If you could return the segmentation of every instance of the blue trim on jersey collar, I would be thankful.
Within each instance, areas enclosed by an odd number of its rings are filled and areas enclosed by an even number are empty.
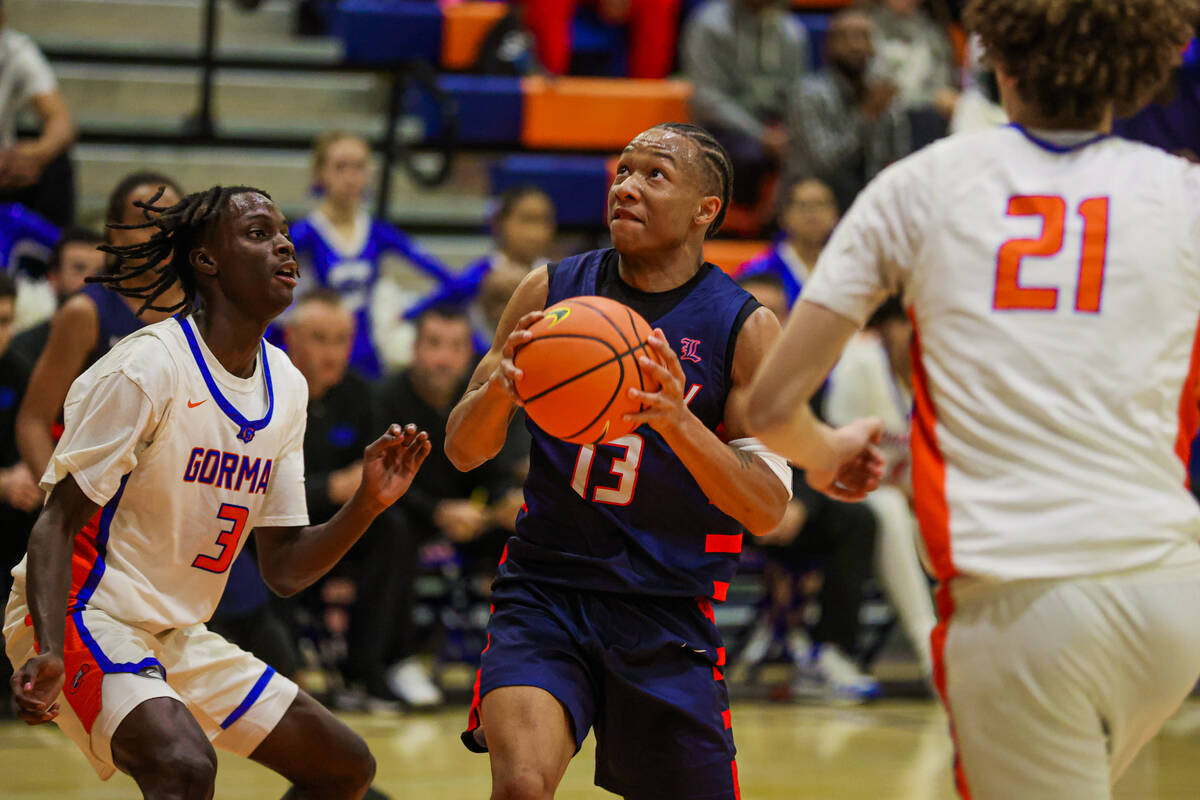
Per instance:
[[[1092,137],[1070,145],[1059,144],[1036,136],[1021,124],[1014,122],[1010,122],[1009,127],[1016,129],[1032,143],[1041,148],[1057,154],[1064,154],[1083,149],[1104,139],[1108,138],[1112,134],[1100,133]]]
[[[268,394],[268,408],[264,417],[254,421],[247,420],[223,395],[212,376],[195,335],[186,319],[181,316],[175,316],[176,321],[180,324],[192,354],[213,399],[229,419],[239,426],[238,438],[248,444],[254,437],[255,432],[264,428],[270,423],[273,414],[274,394],[265,341],[260,343],[261,360]]]

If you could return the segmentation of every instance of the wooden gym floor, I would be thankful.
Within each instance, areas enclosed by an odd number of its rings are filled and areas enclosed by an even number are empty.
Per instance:
[[[950,780],[951,751],[942,710],[932,701],[885,701],[858,708],[754,704],[735,705],[733,714],[744,800],[951,800],[955,797]],[[454,709],[426,715],[345,715],[348,722],[366,738],[379,764],[376,786],[398,800],[486,800],[489,789],[487,758],[468,753],[457,739],[466,713]],[[38,798],[103,800],[139,797],[133,782],[121,774],[102,784],[70,742],[52,726],[29,728],[18,722],[0,722],[0,799],[23,800]],[[1200,793],[1200,701],[1192,701],[1181,710],[1123,778],[1116,791],[1117,800],[1194,800]],[[216,795],[221,800],[272,800],[287,789],[282,780],[256,764],[221,753]],[[612,796],[592,786],[593,743],[590,737],[569,769],[557,796],[559,800],[598,800]]]

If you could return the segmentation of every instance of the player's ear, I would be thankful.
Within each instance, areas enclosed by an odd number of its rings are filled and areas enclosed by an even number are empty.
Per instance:
[[[714,195],[709,195],[701,198],[698,208],[693,220],[694,224],[707,230],[715,220],[721,208],[721,198]]]
[[[194,271],[200,274],[213,275],[217,273],[216,263],[212,256],[208,251],[206,247],[201,246],[193,249],[189,255],[189,261]]]

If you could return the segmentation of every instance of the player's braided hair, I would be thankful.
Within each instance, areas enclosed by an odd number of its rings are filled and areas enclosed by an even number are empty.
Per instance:
[[[1107,105],[1113,102],[1117,116],[1130,115],[1151,99],[1169,77],[1182,49],[1194,34],[1200,4],[1195,0],[971,0],[963,17],[968,28],[980,35],[988,54],[1008,74],[1016,79],[1019,95],[1034,108],[1047,126],[1064,129],[1094,127],[1102,121]]]
[[[724,221],[731,198],[734,177],[732,161],[726,150],[706,129],[690,123],[666,122],[654,127],[687,137],[697,148],[701,155],[711,181],[704,189],[720,197],[721,205],[717,215],[706,233],[706,238],[712,237],[718,232]]]
[[[196,277],[189,258],[192,250],[201,243],[211,223],[218,219],[233,196],[245,193],[256,193],[270,199],[270,195],[259,189],[247,186],[213,186],[207,190],[190,194],[171,207],[156,206],[163,193],[162,187],[148,202],[135,202],[136,207],[142,208],[147,221],[129,225],[111,222],[108,227],[118,229],[158,228],[147,241],[126,246],[102,245],[99,249],[117,256],[120,262],[118,269],[109,274],[87,277],[88,282],[101,283],[122,296],[143,299],[138,314],[148,309],[172,313],[179,311],[189,315],[194,310],[197,292]],[[178,281],[184,293],[183,300],[171,306],[158,306],[153,303]],[[127,285],[129,281],[145,275],[155,276],[149,283],[137,286]]]

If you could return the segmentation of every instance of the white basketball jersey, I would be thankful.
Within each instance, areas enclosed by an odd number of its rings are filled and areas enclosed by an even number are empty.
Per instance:
[[[72,384],[64,409],[66,428],[40,485],[47,491],[70,473],[83,492],[102,509],[75,538],[70,608],[96,607],[123,621],[157,632],[208,620],[221,597],[230,567],[254,526],[300,526],[308,523],[303,481],[303,446],[307,400],[307,383],[282,351],[263,341],[253,375],[245,380],[229,374],[213,357],[190,319],[168,319],[127,336]],[[19,592],[24,589],[25,560],[13,570]]]
[[[1186,487],[1186,464],[1197,425],[1197,329],[1200,318],[1200,168],[1153,148],[1110,137],[1038,134],[1012,126],[943,140],[889,168],[864,190],[833,236],[803,297],[862,323],[887,294],[901,291],[917,328],[914,366],[913,479],[919,521],[939,579],[962,574],[998,580],[1085,575],[1155,564],[1176,552],[1193,553],[1200,534],[1200,509]]]

